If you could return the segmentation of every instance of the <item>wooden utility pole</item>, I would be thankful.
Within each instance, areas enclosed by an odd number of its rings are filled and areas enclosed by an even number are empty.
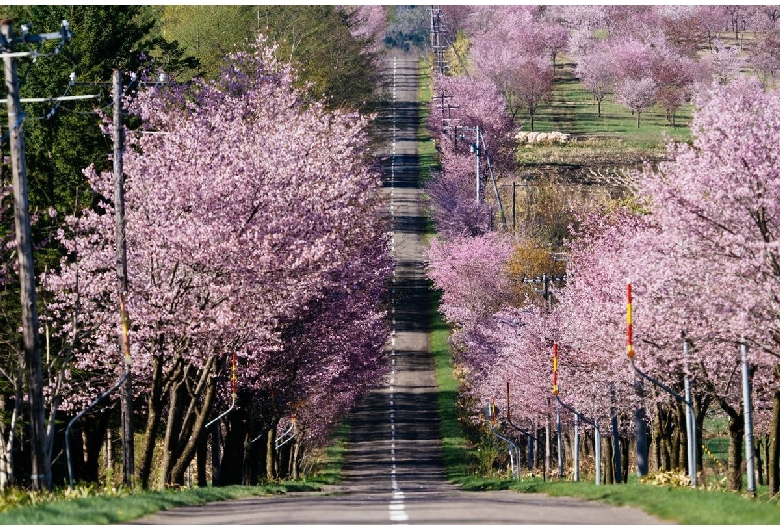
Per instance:
[[[33,490],[51,489],[51,461],[46,456],[46,439],[42,373],[35,280],[34,276],[24,139],[21,125],[23,116],[21,112],[16,57],[11,55],[13,51],[13,28],[11,20],[4,20],[0,26],[6,53],[3,58],[8,99],[8,118],[14,199],[14,213],[19,265],[25,373],[27,382],[30,416],[29,434],[31,446],[31,478]]]
[[[128,486],[133,486],[134,470],[134,447],[132,417],[132,391],[131,360],[128,337],[127,314],[124,298],[128,288],[127,269],[127,257],[125,231],[125,212],[124,193],[123,158],[124,137],[122,125],[122,77],[120,71],[114,70],[112,79],[114,103],[113,110],[113,131],[114,151],[113,168],[115,184],[116,246],[116,263],[117,271],[120,325],[119,342],[123,355],[125,370],[125,380],[120,389],[123,461],[123,483]]]

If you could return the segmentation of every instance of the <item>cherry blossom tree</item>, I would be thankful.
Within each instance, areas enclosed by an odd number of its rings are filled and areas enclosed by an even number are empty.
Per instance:
[[[491,79],[503,95],[513,121],[521,108],[528,110],[531,122],[530,126],[533,131],[533,119],[539,105],[548,100],[552,91],[553,71],[552,66],[546,58],[551,56],[553,48],[559,49],[560,42],[558,38],[548,41],[544,39],[545,25],[534,17],[533,11],[526,6],[510,6],[481,8],[489,22],[482,32],[478,32],[473,35],[470,57],[481,74]]]
[[[714,51],[718,33],[727,30],[730,23],[730,17],[727,12],[722,8],[725,6],[711,5],[705,5],[703,6],[698,6],[697,13],[697,22],[709,45],[710,51]]]
[[[711,55],[707,56],[703,59],[704,63],[709,70],[711,77],[721,83],[726,83],[732,80],[740,74],[746,63],[746,58],[737,47],[726,45],[716,38],[713,43],[713,51]]]
[[[387,15],[384,9],[381,5],[361,5],[357,6],[337,6],[351,17],[350,32],[353,37],[366,43],[365,47],[365,51],[369,53],[374,53],[378,52],[385,34],[388,26]]]
[[[149,484],[152,451],[158,431],[164,423],[164,483],[179,483],[203,438],[203,427],[217,410],[225,410],[231,399],[231,356],[238,357],[236,375],[242,392],[279,391],[278,409],[257,412],[277,421],[292,412],[293,404],[324,388],[306,384],[314,375],[295,366],[309,365],[300,355],[314,356],[321,364],[316,373],[336,378],[347,369],[360,374],[341,403],[349,403],[380,376],[377,358],[383,347],[374,336],[382,331],[378,288],[389,272],[378,177],[365,158],[367,121],[356,115],[327,111],[317,101],[303,105],[302,94],[294,87],[295,73],[290,66],[276,62],[261,38],[252,52],[231,54],[219,79],[196,84],[191,91],[181,87],[145,91],[127,105],[144,123],[143,130],[131,135],[124,163],[127,185],[128,306],[132,321],[133,373],[139,398],[146,401],[146,445],[142,448],[139,475],[144,486]],[[75,353],[74,367],[92,376],[70,391],[89,399],[115,375],[120,363],[114,338],[113,207],[107,201],[96,211],[70,218],[60,240],[71,252],[58,273],[47,278],[59,316],[59,334],[72,335],[76,328],[64,325],[66,315],[77,314],[80,329],[95,330]],[[344,340],[340,348],[309,351],[301,345],[316,341],[311,335],[291,332],[302,327],[322,340]],[[95,192],[110,197],[111,175],[87,171]],[[353,297],[363,316],[344,315]],[[87,303],[89,311],[77,311]]]
[[[602,102],[607,95],[613,92],[616,78],[616,68],[613,61],[613,54],[611,49],[605,46],[600,46],[582,57],[575,68],[575,74],[593,95],[597,105],[597,115],[601,118],[601,106]]]
[[[647,192],[651,200],[653,213],[663,233],[678,248],[674,255],[677,263],[698,280],[676,286],[691,300],[701,300],[695,311],[707,318],[706,335],[692,338],[721,353],[703,358],[716,360],[723,365],[719,370],[709,365],[706,373],[717,402],[730,417],[733,447],[739,447],[743,419],[739,410],[739,396],[724,392],[737,362],[735,345],[743,337],[755,346],[752,358],[755,389],[778,385],[771,380],[773,367],[777,366],[776,320],[777,260],[774,241],[779,170],[778,161],[771,147],[777,141],[780,100],[776,92],[765,92],[757,80],[738,79],[728,85],[714,88],[698,96],[695,103],[699,109],[692,124],[695,140],[693,146],[679,145],[672,152],[674,161],[662,166],[660,172],[647,180]],[[730,451],[730,486],[736,489],[741,484],[739,451]],[[768,399],[765,390],[757,392],[757,399]],[[773,482],[777,488],[777,470],[775,466]],[[774,402],[775,415],[780,406]]]
[[[672,126],[676,125],[675,114],[685,104],[689,102],[693,94],[694,87],[697,82],[703,81],[705,74],[703,69],[698,61],[682,55],[666,46],[662,46],[655,49],[653,68],[653,79],[657,85],[656,101],[666,109],[667,119],[671,122]]]
[[[749,55],[750,59],[750,63],[765,87],[769,87],[775,82],[777,77],[780,72],[780,38],[775,31],[769,30],[757,39]]]
[[[493,227],[494,209],[485,201],[476,202],[475,166],[473,156],[451,154],[443,157],[445,165],[441,171],[435,172],[425,188],[429,213],[439,234],[446,238],[458,236],[477,236],[487,234]]]
[[[474,237],[457,237],[447,241],[434,239],[428,252],[429,276],[433,279],[435,288],[442,290],[442,299],[441,310],[448,321],[462,325],[483,319],[498,311],[504,303],[505,295],[509,288],[510,280],[503,268],[512,252],[512,246],[506,237],[498,233],[492,232],[482,236]]]
[[[618,102],[626,107],[636,114],[637,129],[640,127],[640,117],[641,113],[651,107],[655,102],[658,90],[657,83],[651,78],[645,77],[637,80],[628,78],[618,82],[615,87],[616,98]]]
[[[428,121],[431,132],[439,137],[439,145],[441,149],[457,151],[462,154],[469,152],[468,144],[474,141],[473,128],[478,125],[492,160],[499,170],[512,165],[514,142],[514,127],[512,121],[506,114],[504,101],[495,84],[489,79],[478,79],[465,76],[450,77],[437,75],[435,79],[435,92],[438,96],[431,103],[431,110]],[[442,124],[448,127],[447,131],[442,131]],[[443,96],[443,103],[438,97]]]

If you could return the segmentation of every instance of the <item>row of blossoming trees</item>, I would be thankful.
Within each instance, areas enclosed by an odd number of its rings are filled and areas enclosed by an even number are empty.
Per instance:
[[[469,67],[494,83],[498,92],[504,96],[509,113],[514,120],[523,112],[529,116],[528,130],[533,130],[537,110],[551,100],[557,58],[565,55],[576,63],[576,75],[593,96],[599,117],[603,100],[609,96],[636,115],[637,125],[642,112],[657,104],[665,110],[671,122],[682,105],[689,101],[696,83],[712,77],[724,80],[734,77],[742,68],[751,67],[765,85],[774,83],[780,70],[780,42],[777,33],[780,10],[775,6],[551,6],[544,8],[529,6],[484,6],[477,8],[460,6],[445,11],[448,26],[468,43]],[[452,57],[453,71],[462,74],[459,62]]]
[[[214,484],[253,482],[262,477],[295,476],[361,394],[376,384],[384,372],[383,353],[387,329],[382,299],[390,268],[380,174],[370,158],[367,119],[355,113],[327,109],[295,87],[296,73],[290,65],[275,61],[272,48],[261,37],[251,52],[230,54],[217,80],[144,89],[124,102],[138,126],[127,132],[124,166],[126,181],[127,306],[129,315],[136,432],[142,435],[136,448],[136,467],[140,486],[184,484],[188,467],[197,460],[197,483],[206,485],[209,444],[213,448]],[[53,348],[46,351],[49,454],[63,464],[62,441],[63,424],[121,377],[123,365],[117,338],[118,323],[113,192],[114,175],[85,170],[98,201],[93,209],[66,216],[56,239],[65,251],[60,268],[38,279],[43,292],[42,321]],[[98,459],[115,406],[102,405],[72,429],[85,443],[73,442],[75,479],[98,480]],[[13,424],[3,432],[6,483],[24,481]],[[279,432],[294,427],[295,439],[278,450],[274,444]],[[207,424],[232,405],[233,374],[237,391],[234,410],[208,430]],[[55,484],[62,484],[64,465],[55,466]],[[4,364],[4,373],[13,382],[12,368]]]
[[[639,405],[646,408],[651,440],[651,469],[659,470],[685,468],[685,410],[672,396],[648,384],[642,398],[634,390],[635,375],[626,355],[626,280],[632,281],[634,296],[634,340],[637,366],[682,395],[684,375],[690,376],[700,436],[707,413],[728,417],[728,484],[738,490],[742,483],[744,420],[740,376],[740,344],[747,343],[753,392],[756,440],[761,440],[770,487],[775,494],[780,487],[780,376],[778,318],[780,266],[777,235],[780,230],[780,94],[755,77],[710,75],[689,88],[694,110],[691,144],[669,145],[667,162],[632,174],[634,193],[622,202],[572,205],[575,222],[559,248],[537,240],[529,227],[514,234],[499,230],[493,204],[474,195],[474,157],[467,143],[452,135],[452,124],[481,128],[497,174],[511,177],[518,169],[511,164],[512,100],[477,56],[484,33],[475,34],[468,58],[470,76],[435,77],[435,92],[449,95],[448,120],[442,121],[439,104],[433,102],[430,119],[441,154],[442,167],[429,186],[431,212],[439,233],[429,249],[429,274],[442,294],[441,311],[452,326],[453,355],[463,379],[460,397],[465,416],[475,420],[480,409],[494,397],[502,410],[508,383],[512,423],[531,432],[555,416],[555,401],[552,394],[552,346],[559,344],[558,384],[562,401],[601,424],[609,454],[616,444],[608,427],[613,409],[617,417],[624,475],[628,474],[628,445],[635,438],[634,412]],[[489,13],[498,24],[517,9],[525,22],[508,41],[522,40],[526,32],[537,40],[550,21],[531,8],[502,8],[502,16]],[[566,281],[551,285],[552,299],[543,300],[522,278],[563,273],[549,251],[554,249],[566,255]],[[450,15],[464,26],[487,17],[479,8],[465,16],[462,11]],[[608,27],[639,24],[633,16],[614,17]],[[654,23],[639,26],[659,39],[664,24]],[[687,357],[683,357],[683,331],[691,347]],[[579,28],[592,38],[599,25]],[[699,470],[705,457],[700,445],[696,457]],[[564,412],[564,426],[570,427],[574,418]],[[569,27],[570,39],[579,34]]]

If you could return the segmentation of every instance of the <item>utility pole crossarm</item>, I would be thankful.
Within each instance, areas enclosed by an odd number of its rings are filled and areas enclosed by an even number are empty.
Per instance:
[[[73,35],[70,29],[70,23],[66,20],[62,20],[61,24],[60,31],[47,33],[35,34],[29,34],[30,26],[24,23],[20,26],[22,30],[22,36],[11,38],[11,35],[3,35],[0,39],[0,45],[3,49],[7,50],[11,49],[13,45],[29,43],[40,43],[51,40],[61,40],[66,43],[71,40]]]
[[[55,102],[70,101],[92,99],[100,98],[100,95],[76,95],[72,96],[67,96],[43,98],[23,98],[19,99],[19,103],[50,103]],[[8,99],[0,99],[0,103],[6,104],[8,103]]]

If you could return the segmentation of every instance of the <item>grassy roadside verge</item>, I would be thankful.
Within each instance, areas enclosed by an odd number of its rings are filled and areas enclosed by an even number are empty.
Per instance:
[[[77,524],[81,525],[114,524],[130,521],[162,510],[191,505],[201,505],[211,502],[250,497],[305,491],[318,491],[322,486],[311,482],[283,482],[278,484],[271,484],[259,486],[233,486],[198,488],[178,490],[132,492],[76,498],[67,498],[12,508],[0,514],[0,525],[42,524]]]
[[[294,492],[319,492],[323,486],[340,482],[345,449],[345,444],[349,431],[349,425],[343,422],[333,436],[331,444],[324,449],[322,470],[302,481],[285,481],[254,486],[235,486],[196,488],[176,490],[152,491],[107,490],[97,491],[92,488],[77,486],[74,492],[61,491],[37,496],[26,496],[22,498],[19,492],[6,492],[0,496],[0,510],[11,503],[15,506],[0,512],[0,525],[52,524],[76,524],[83,525],[114,524],[126,522],[161,511],[184,506],[201,505],[212,502],[259,496],[276,495]]]
[[[448,340],[449,334],[449,327],[443,320],[438,310],[438,296],[434,301],[430,327],[431,328],[430,347],[435,363],[436,376],[439,388],[438,401],[440,420],[440,429],[442,444],[442,454],[448,479],[453,482],[461,484],[468,480],[468,469],[471,456],[467,447],[467,441],[458,422],[457,399],[457,394],[459,383],[453,376],[453,370]]]

